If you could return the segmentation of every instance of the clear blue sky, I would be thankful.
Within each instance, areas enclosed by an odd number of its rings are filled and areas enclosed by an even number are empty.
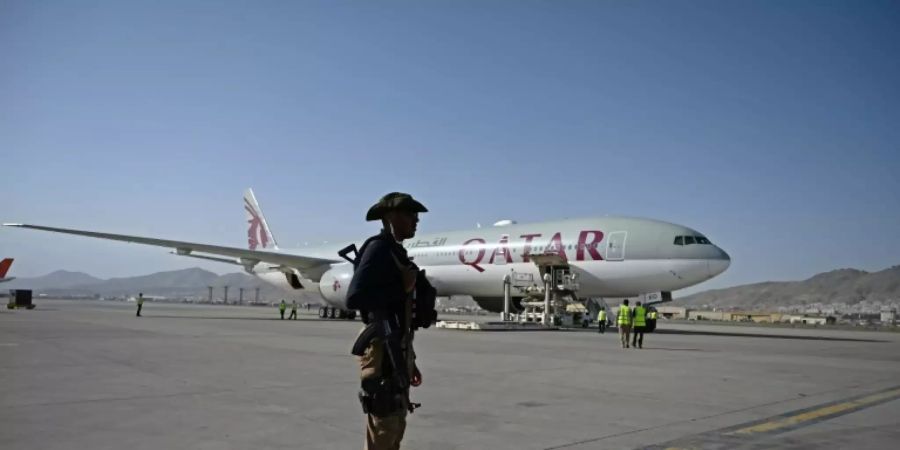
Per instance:
[[[4,170],[0,219],[243,246],[247,240],[240,197],[243,189],[252,185],[282,246],[370,234],[375,228],[362,220],[367,206],[388,190],[410,191],[430,207],[420,231],[456,229],[505,218],[527,221],[608,214],[646,216],[688,225],[702,231],[734,257],[730,270],[700,289],[767,280],[797,279],[842,266],[876,271],[900,262],[900,3],[893,1],[792,1],[352,2],[16,1],[0,0],[0,164]],[[59,268],[84,271],[100,277],[125,276],[198,265],[195,260],[168,255],[164,249],[2,228],[0,253],[17,257],[14,276],[36,276]],[[230,266],[200,264],[218,272],[232,271]]]

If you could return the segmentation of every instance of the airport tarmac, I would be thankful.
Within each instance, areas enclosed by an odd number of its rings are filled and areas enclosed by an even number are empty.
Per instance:
[[[463,449],[774,448],[778,449],[839,448],[893,449],[900,446],[900,333],[713,326],[660,323],[661,333],[647,334],[644,350],[621,350],[616,334],[591,331],[481,332],[429,329],[417,334],[417,350],[425,384],[413,392],[413,400],[424,404],[410,419],[404,449]],[[299,321],[278,321],[276,308],[145,303],[144,317],[136,318],[134,303],[38,300],[35,311],[0,311],[0,449],[44,449],[351,449],[363,447],[363,418],[357,399],[358,371],[349,349],[361,323],[321,320],[304,312]]]

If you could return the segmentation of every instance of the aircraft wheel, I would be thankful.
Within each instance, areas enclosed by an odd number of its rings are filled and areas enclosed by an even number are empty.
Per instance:
[[[321,307],[319,307],[319,318],[327,318],[327,308]]]
[[[329,317],[333,319],[337,317],[336,316],[337,308],[328,308],[330,309],[330,313]]]
[[[357,313],[356,311],[349,311],[348,315],[348,319],[350,320],[354,320],[356,319]]]

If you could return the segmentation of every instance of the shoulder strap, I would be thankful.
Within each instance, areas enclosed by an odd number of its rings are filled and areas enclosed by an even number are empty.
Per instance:
[[[369,245],[373,241],[380,239],[381,235],[380,234],[371,237],[366,240],[362,245],[358,252],[357,256],[353,262],[354,269],[358,268],[358,266],[361,261],[362,256]]]

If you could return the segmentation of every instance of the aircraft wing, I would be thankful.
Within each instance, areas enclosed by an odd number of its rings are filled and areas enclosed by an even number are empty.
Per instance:
[[[117,234],[14,223],[5,223],[4,226],[24,228],[90,237],[171,248],[179,255],[197,257],[242,265],[249,270],[258,263],[262,262],[297,269],[301,271],[314,271],[314,269],[340,261],[337,257],[333,259],[329,259],[265,251],[259,251],[239,248],[180,241]],[[234,261],[194,254],[195,252],[237,258]]]

